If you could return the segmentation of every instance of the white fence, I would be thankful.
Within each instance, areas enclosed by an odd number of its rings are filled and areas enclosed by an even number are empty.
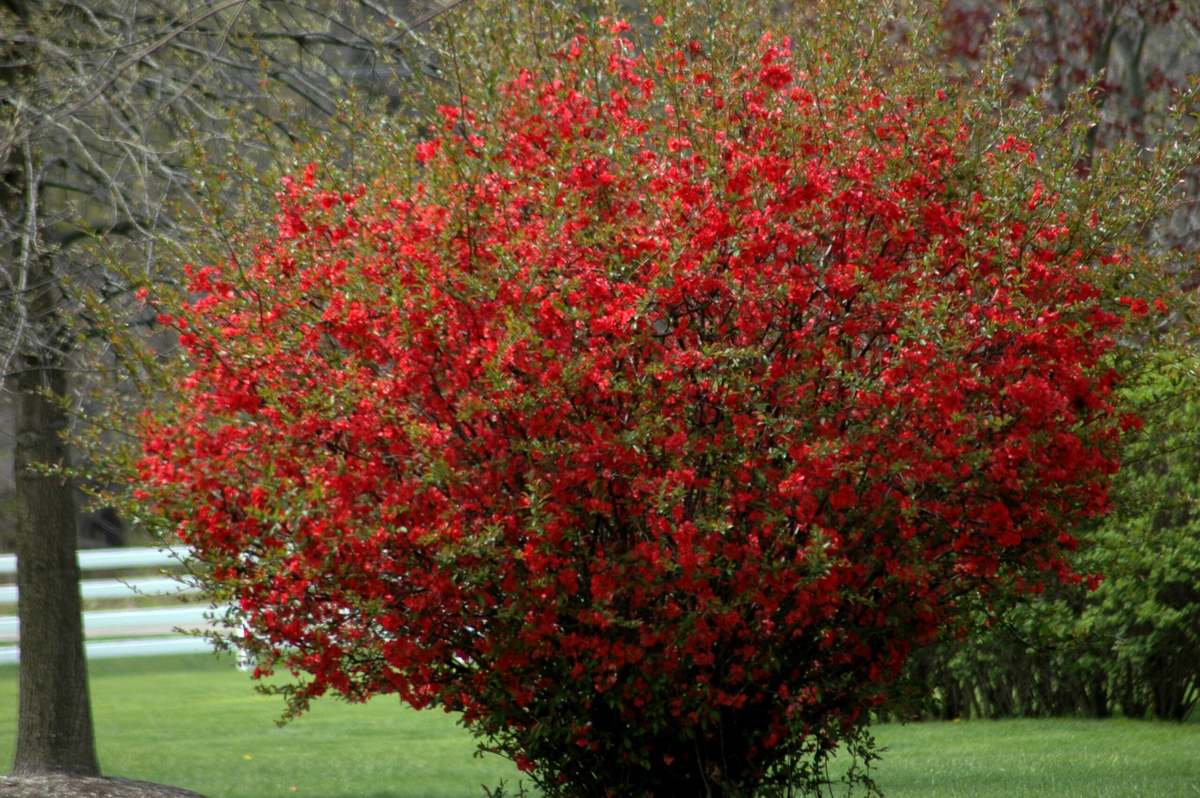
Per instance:
[[[134,609],[99,610],[83,612],[84,638],[104,638],[85,640],[86,655],[90,659],[210,652],[211,647],[205,639],[181,634],[176,629],[208,628],[212,623],[204,615],[212,610],[204,604],[176,604]],[[126,599],[141,596],[153,596],[161,602],[169,601],[171,596],[196,592],[199,588],[169,577],[149,576],[124,579],[84,579],[79,583],[83,601],[98,599]],[[81,571],[124,570],[170,567],[179,563],[179,555],[171,551],[140,548],[79,550],[78,559]],[[18,595],[16,584],[0,585],[0,665],[18,663],[19,620],[15,615]],[[0,575],[16,575],[16,556],[0,556]]]

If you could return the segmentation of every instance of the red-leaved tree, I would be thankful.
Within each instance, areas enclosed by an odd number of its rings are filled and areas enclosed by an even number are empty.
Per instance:
[[[1074,523],[1104,511],[1123,416],[1113,401],[1115,335],[1149,308],[1144,298],[1118,298],[1126,256],[1117,247],[1128,219],[1101,161],[1087,184],[1074,178],[1071,140],[1056,146],[1051,127],[1016,136],[1020,115],[989,104],[987,84],[946,95],[900,56],[753,33],[753,24],[702,24],[678,8],[639,34],[622,21],[583,22],[493,73],[455,78],[457,95],[419,142],[406,144],[380,128],[359,172],[303,168],[280,190],[276,234],[219,263],[190,270],[192,299],[163,318],[181,332],[187,371],[168,409],[144,418],[140,494],[195,552],[215,598],[228,598],[263,671],[281,667],[310,676],[290,689],[294,710],[330,690],[355,700],[392,692],[413,706],[456,709],[489,746],[515,759],[548,795],[782,795],[819,788],[839,740],[866,751],[863,723],[911,652],[957,621],[963,596],[1070,575],[1062,561]]]

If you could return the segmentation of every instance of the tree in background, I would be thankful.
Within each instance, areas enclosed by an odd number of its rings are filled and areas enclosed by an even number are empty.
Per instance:
[[[1124,141],[1133,141],[1146,151],[1168,142],[1173,129],[1175,98],[1188,90],[1200,67],[1200,6],[1168,0],[1062,0],[950,0],[941,6],[944,51],[951,61],[971,74],[977,72],[989,47],[1005,47],[996,38],[1014,37],[1008,88],[1016,100],[1036,93],[1052,112],[1064,112],[1073,93],[1087,92],[1094,119],[1076,118],[1076,123],[1087,126],[1086,146],[1076,167],[1085,175],[1095,149],[1108,149]],[[1173,204],[1169,222],[1157,227],[1155,244],[1192,252],[1196,250],[1198,230],[1195,202]],[[1189,195],[1197,194],[1196,175],[1188,174]],[[1194,271],[1178,276],[1187,284],[1196,277]]]
[[[98,773],[89,716],[75,552],[76,510],[63,434],[69,424],[70,377],[80,341],[95,333],[94,322],[130,301],[126,282],[102,267],[86,244],[101,235],[129,269],[156,276],[162,253],[186,235],[172,208],[193,201],[196,190],[183,166],[186,151],[235,152],[263,161],[275,154],[271,136],[254,136],[252,130],[270,129],[279,143],[310,125],[321,130],[337,95],[356,85],[364,96],[398,97],[396,75],[412,63],[429,69],[431,54],[415,45],[416,61],[398,58],[411,28],[438,7],[404,2],[393,8],[370,2],[124,2],[120,0],[59,4],[28,0],[5,0],[0,6],[0,298],[0,390],[11,388],[15,401],[16,544],[21,625],[20,708],[15,773]],[[124,320],[140,326],[153,325],[152,316]],[[84,290],[100,302],[83,303]]]
[[[641,29],[619,20],[561,17],[551,8],[483,8],[468,21],[473,41],[450,40],[452,78],[429,128],[397,134],[394,120],[362,120],[354,170],[326,168],[323,155],[283,180],[272,237],[247,236],[189,270],[188,296],[159,299],[187,351],[170,402],[144,417],[137,478],[145,519],[194,547],[213,598],[226,602],[263,674],[279,666],[308,677],[280,688],[296,713],[330,690],[354,701],[393,692],[412,705],[459,710],[485,746],[515,759],[548,795],[786,795],[827,787],[829,755],[839,743],[870,756],[864,724],[914,650],[960,622],[973,600],[1077,580],[1066,561],[1077,523],[1105,512],[1121,431],[1135,426],[1113,390],[1137,351],[1121,345],[1151,314],[1144,278],[1162,263],[1135,243],[1194,151],[1163,150],[1143,165],[1129,148],[1094,154],[1088,181],[1075,176],[1086,136],[1046,120],[1040,105],[1009,106],[994,74],[978,85],[944,89],[925,67],[922,28],[910,48],[878,46],[897,21],[887,10],[824,5],[791,29],[773,30],[739,3],[668,4]]]
[[[1154,422],[1127,449],[1128,464],[1119,481],[1120,510],[1091,532],[1098,545],[1085,565],[1109,576],[1081,614],[1080,627],[1111,648],[1104,664],[1112,703],[1128,717],[1184,721],[1200,699],[1200,432],[1200,400],[1197,396],[1196,358],[1190,353],[1166,361],[1149,374],[1133,395]]]

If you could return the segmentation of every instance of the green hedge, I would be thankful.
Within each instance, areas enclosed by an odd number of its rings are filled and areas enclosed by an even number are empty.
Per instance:
[[[1143,430],[1129,441],[1118,480],[1114,513],[1079,533],[1082,543],[1075,562],[1080,574],[1097,573],[1103,577],[1098,588],[1055,586],[1005,606],[979,610],[977,628],[963,640],[949,640],[923,653],[912,664],[909,676],[932,688],[934,700],[929,713],[937,717],[1123,716],[1183,721],[1200,700],[1200,399],[1196,372],[1200,359],[1186,355],[1163,356],[1129,392],[1146,422]]]

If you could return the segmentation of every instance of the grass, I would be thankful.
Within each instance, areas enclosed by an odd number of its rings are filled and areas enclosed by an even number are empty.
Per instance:
[[[878,726],[873,731],[879,745],[888,749],[878,769],[878,780],[888,798],[1141,798],[1200,798],[1200,724],[1176,724],[1121,720],[1055,720],[982,721]]]
[[[326,700],[288,727],[274,727],[282,704],[253,692],[249,678],[226,661],[201,656],[91,662],[93,707],[101,765],[107,774],[180,785],[214,798],[480,798],[480,785],[516,780],[515,767],[495,757],[473,759],[474,741],[448,715],[435,711],[418,713],[381,698],[359,707]],[[1124,721],[1050,720],[883,725],[874,729],[879,745],[888,749],[876,775],[888,798],[1040,798],[1200,797],[1200,723],[1181,725]],[[16,692],[15,667],[0,668],[0,771],[10,764],[15,734]]]
[[[518,774],[514,766],[498,757],[474,758],[475,742],[449,715],[439,711],[416,712],[383,698],[356,707],[332,700],[315,703],[313,711],[281,729],[273,722],[282,712],[282,700],[255,694],[250,677],[234,668],[230,659],[195,656],[93,661],[89,665],[94,721],[100,764],[105,774],[178,785],[214,798],[475,798],[483,795],[480,784],[496,785],[503,777],[514,784]],[[0,667],[0,773],[11,767],[16,728],[16,667]]]

